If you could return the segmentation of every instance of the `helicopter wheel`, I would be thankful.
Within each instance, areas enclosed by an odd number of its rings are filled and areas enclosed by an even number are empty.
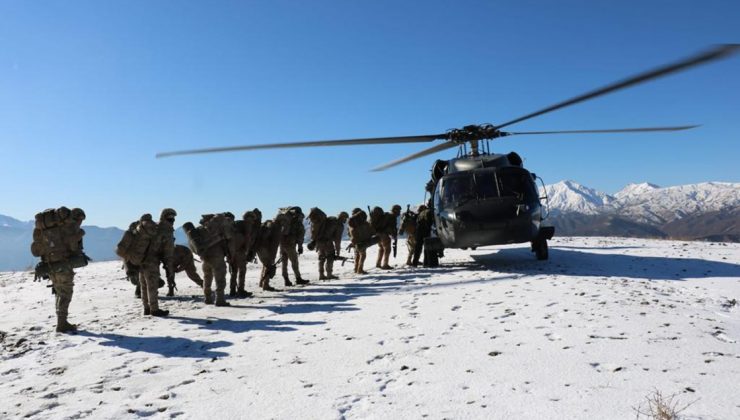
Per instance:
[[[549,256],[547,240],[545,239],[541,239],[533,242],[533,250],[535,253],[537,260],[547,260]]]

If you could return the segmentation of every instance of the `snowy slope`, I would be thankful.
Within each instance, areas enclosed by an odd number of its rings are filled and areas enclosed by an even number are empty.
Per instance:
[[[23,273],[0,273],[0,330],[4,331],[0,368],[0,418],[135,418],[367,418],[622,419],[635,417],[635,410],[654,389],[676,396],[681,405],[695,402],[683,413],[694,419],[740,418],[740,394],[736,391],[740,370],[740,309],[731,300],[740,297],[740,245],[603,238],[558,238],[551,244],[551,261],[537,262],[525,245],[490,248],[469,252],[448,250],[441,269],[374,270],[359,278],[348,273],[350,266],[338,268],[341,280],[275,293],[258,292],[255,298],[232,301],[232,308],[205,307],[194,284],[178,276],[179,296],[161,299],[174,316],[167,319],[144,318],[118,263],[96,263],[79,271],[70,317],[84,330],[73,336],[50,333],[54,305],[49,290]],[[316,279],[316,253],[302,255],[302,270],[307,278]],[[254,292],[258,269],[250,264],[246,281]],[[400,246],[396,265],[405,259],[405,248]]]
[[[649,183],[646,182],[642,183],[633,183],[629,184],[624,188],[618,192],[614,194],[614,198],[621,201],[625,201],[630,199],[655,190],[660,188],[659,186]]]
[[[740,183],[731,183],[710,182],[663,188],[646,189],[639,194],[626,195],[618,200],[616,207],[620,213],[630,216],[639,221],[646,221],[656,223],[664,223],[690,215],[740,207]]]
[[[596,214],[600,212],[613,201],[613,197],[584,186],[573,181],[569,180],[546,186],[545,188],[549,201],[551,213],[555,215],[562,213],[574,212],[584,214]]]

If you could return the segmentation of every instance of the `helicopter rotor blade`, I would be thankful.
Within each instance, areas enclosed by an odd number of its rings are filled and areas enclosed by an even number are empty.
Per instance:
[[[401,164],[422,157],[441,151],[451,148],[457,147],[458,144],[450,141],[438,144],[434,146],[413,154],[372,169],[373,172],[383,171],[384,170]]]
[[[740,44],[723,44],[706,51],[680,61],[650,70],[586,93],[537,111],[496,126],[497,130],[498,129],[563,108],[585,101],[622,89],[687,69],[694,66],[729,56],[734,53],[740,48]]]
[[[651,132],[667,132],[687,130],[699,127],[699,125],[691,125],[687,126],[655,127],[632,128],[612,129],[582,130],[571,130],[549,131],[538,131],[516,132],[505,132],[505,136],[516,135],[531,135],[554,134],[591,134],[614,133],[628,133]]]
[[[251,145],[222,147],[198,149],[187,150],[157,153],[156,158],[184,155],[253,150],[291,148],[337,146],[381,144],[413,143],[420,142],[429,142],[440,139],[446,139],[448,134],[443,134],[414,136],[394,137],[367,138],[335,140],[311,141],[288,143],[278,143]]]

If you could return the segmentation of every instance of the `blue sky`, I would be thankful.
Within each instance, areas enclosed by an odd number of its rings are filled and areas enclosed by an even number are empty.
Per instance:
[[[0,213],[27,220],[41,209],[61,205],[85,207],[90,224],[124,226],[144,212],[158,213],[165,205],[180,210],[179,222],[198,219],[200,213],[229,210],[237,214],[257,206],[270,216],[282,205],[318,206],[331,213],[359,206],[419,203],[432,161],[455,154],[447,151],[378,174],[368,169],[422,149],[427,144],[266,151],[154,159],[155,152],[191,148],[322,139],[429,134],[473,123],[500,123],[646,69],[690,55],[716,43],[740,42],[740,4],[736,1],[557,1],[371,1],[230,1],[208,2],[168,1],[0,1]],[[491,145],[498,152],[518,151],[525,159],[525,166],[551,183],[568,178],[612,194],[629,182],[649,181],[665,186],[706,181],[740,181],[740,57],[734,57],[511,126],[510,130],[578,129],[703,124],[701,128],[681,133],[628,135],[525,137],[503,139]]]

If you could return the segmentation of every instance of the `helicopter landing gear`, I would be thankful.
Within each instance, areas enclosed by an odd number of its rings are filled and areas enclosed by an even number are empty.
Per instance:
[[[536,256],[537,260],[547,260],[549,256],[547,240],[543,238],[539,238],[532,242],[532,252],[534,252]]]

